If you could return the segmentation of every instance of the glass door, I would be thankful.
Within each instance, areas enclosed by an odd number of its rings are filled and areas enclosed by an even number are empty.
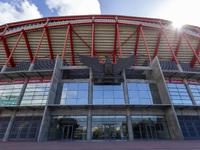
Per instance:
[[[73,139],[73,135],[74,127],[73,125],[64,125],[63,128],[62,136],[62,140],[67,140],[65,141],[69,140],[72,140]]]
[[[115,140],[115,129],[114,125],[104,125],[104,133],[105,137],[104,135],[105,139],[106,140]]]
[[[147,137],[149,139],[157,139],[158,137],[157,138],[157,134],[156,130],[155,125],[153,125],[147,124],[149,125],[145,125]]]

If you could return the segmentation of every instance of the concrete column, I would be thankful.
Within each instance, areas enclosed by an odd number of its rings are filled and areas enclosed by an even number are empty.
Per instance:
[[[171,139],[176,140],[182,140],[184,139],[183,136],[178,120],[175,110],[173,106],[169,107],[169,108],[165,110],[165,116],[167,123],[171,138]]]
[[[125,69],[123,69],[122,75],[124,80],[123,84],[124,94],[125,104],[129,104],[129,100],[127,86],[126,77],[125,73]]]
[[[132,123],[131,118],[130,111],[131,110],[127,109],[127,119],[128,131],[129,139],[130,141],[134,140],[133,131],[132,127]]]
[[[183,81],[186,87],[187,91],[188,92],[190,97],[193,104],[193,105],[197,105],[197,104],[193,96],[192,92],[186,79],[183,80]]]
[[[92,116],[91,109],[88,109],[87,123],[87,141],[91,141],[92,139]]]
[[[34,64],[32,62],[29,67],[28,71],[32,71],[34,67]]]
[[[11,118],[5,133],[4,137],[2,141],[5,141],[3,142],[8,141],[9,136],[14,122],[16,114],[16,110],[14,111],[13,112]]]
[[[90,69],[90,76],[89,89],[88,102],[88,104],[93,104],[93,100],[92,102],[93,98],[93,81],[92,83],[93,76],[93,72],[91,68]]]
[[[21,90],[20,95],[18,100],[17,105],[20,105],[24,94],[25,92],[28,80],[29,79],[25,79],[25,81]]]

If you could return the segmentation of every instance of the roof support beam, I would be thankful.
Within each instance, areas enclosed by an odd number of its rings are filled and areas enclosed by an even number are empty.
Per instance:
[[[51,58],[49,59],[53,60],[54,59],[53,52],[51,44],[51,42],[48,29],[45,27],[46,29],[46,33],[49,47],[50,53]]]
[[[190,64],[190,67],[193,68],[195,64],[197,59],[196,58],[194,55]],[[196,54],[199,55],[200,51],[200,41],[196,50]]]
[[[63,50],[61,61],[63,62],[65,54],[66,47],[68,38],[68,36],[70,28],[70,24],[68,24],[68,26],[66,34],[65,41],[64,45]]]
[[[140,30],[140,26],[137,30],[137,36],[135,48],[134,55],[135,57],[137,55],[137,51],[139,40]]]
[[[160,31],[157,43],[156,48],[154,53],[154,57],[153,58],[157,56],[158,51],[161,39],[162,35],[162,31]]]
[[[2,37],[1,37],[4,47],[7,57],[8,59],[10,55],[10,53],[6,40]],[[12,56],[10,60],[10,65],[11,67],[15,67],[15,64],[12,58]]]
[[[117,45],[117,26],[115,24],[115,35],[114,46],[113,59],[113,63],[116,64],[116,57],[117,47],[116,49]]]
[[[32,64],[34,64],[37,57],[37,55],[39,51],[40,46],[42,42],[43,38],[47,28],[46,27],[48,23],[48,18],[47,21],[45,25],[44,26],[44,27],[40,40],[38,45],[33,59]],[[30,68],[29,67],[29,69],[30,69]]]
[[[163,32],[166,39],[169,47],[173,56],[173,58],[177,65],[179,64],[177,59],[172,48],[168,38],[166,34],[165,30],[161,23],[160,24],[162,31]]]
[[[70,31],[70,36],[71,50],[71,61],[70,66],[73,66],[71,65],[75,66],[74,53],[73,45],[72,34],[72,29],[70,25],[69,33]]]
[[[177,57],[181,44],[183,35],[181,33],[179,40],[176,50],[175,55]],[[174,57],[173,60],[174,61],[175,61]]]
[[[10,61],[12,57],[12,55],[13,55],[16,48],[22,36],[23,32],[21,32],[16,43],[15,44],[14,48],[12,50],[11,54],[9,56],[9,58],[8,58],[6,63],[5,66],[8,66],[8,64]]]
[[[120,54],[120,58],[122,58],[122,53],[120,39],[119,28],[117,19],[116,19],[117,33],[118,39],[118,43]]]
[[[22,33],[23,31],[23,34],[27,47],[30,58],[31,62],[33,59],[33,57],[31,49],[29,43],[27,36],[25,31],[23,29]]]
[[[142,27],[141,25],[140,27],[140,31],[141,31],[144,42],[147,53],[148,58],[150,63],[151,63],[151,59],[147,45],[144,34]]]
[[[95,37],[94,33],[95,35],[94,27],[95,23],[94,25],[94,18],[93,16],[92,23],[92,39],[91,44],[92,42],[91,49],[91,57],[94,57],[95,50],[94,47],[94,41]]]
[[[193,48],[186,34],[187,33],[183,33],[185,38],[187,41],[194,54],[195,57],[199,63],[200,65],[200,59],[199,59],[197,54]]]

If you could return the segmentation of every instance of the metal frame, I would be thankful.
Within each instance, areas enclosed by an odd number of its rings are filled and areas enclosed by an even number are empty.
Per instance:
[[[187,36],[187,35],[195,38],[200,39],[197,35],[192,34],[185,31],[182,34],[182,32],[175,52],[174,52],[167,36],[166,31],[171,31],[174,29],[167,29],[162,25],[169,25],[172,23],[165,20],[155,19],[131,17],[124,16],[120,16],[102,15],[103,16],[97,15],[92,16],[62,17],[50,17],[50,19],[46,18],[37,19],[33,20],[14,23],[7,25],[0,26],[0,30],[4,30],[0,36],[0,40],[2,40],[7,57],[6,66],[7,66],[9,61],[11,67],[15,67],[14,61],[12,57],[15,50],[18,44],[18,40],[13,48],[13,52],[10,53],[8,46],[6,42],[5,37],[12,35],[18,34],[22,35],[23,33],[30,59],[34,65],[35,61],[39,52],[40,47],[45,33],[46,31],[49,48],[50,54],[50,59],[54,59],[53,51],[52,47],[49,33],[48,28],[68,26],[64,47],[63,46],[62,60],[63,62],[65,53],[68,38],[68,34],[70,34],[71,52],[71,61],[70,65],[75,66],[74,50],[73,46],[72,35],[72,30],[91,51],[91,57],[98,57],[104,64],[104,61],[99,57],[98,53],[111,53],[111,58],[113,55],[113,63],[116,63],[116,57],[122,58],[122,45],[125,44],[129,39],[131,37],[135,34],[135,32],[122,44],[120,38],[119,25],[125,25],[138,27],[137,32],[137,37],[135,46],[134,55],[137,55],[138,47],[140,32],[141,32],[144,43],[146,49],[146,53],[150,62],[151,62],[151,58],[145,37],[143,30],[143,27],[149,28],[162,31],[159,34],[157,43],[153,58],[157,55],[162,35],[163,33],[167,42],[173,57],[173,61],[179,64],[177,57],[182,41],[182,37],[184,36],[188,43],[194,54],[190,64],[191,68],[195,66],[196,59],[200,65],[200,61],[198,57],[200,51],[200,44],[195,52]],[[95,24],[111,24],[115,25],[115,29],[114,46],[113,52],[109,51],[95,51]],[[83,24],[92,25],[92,31],[91,38],[92,36],[91,47],[86,43],[72,27],[74,25],[85,25]],[[33,57],[29,43],[26,33],[28,31],[38,30],[43,28],[43,31],[35,53],[34,57]],[[46,22],[43,27],[39,27],[28,29],[24,29],[11,33],[5,34],[8,29],[12,29],[16,26],[20,26],[29,24],[38,23],[43,23]],[[67,20],[71,21],[66,24],[48,25],[48,21],[60,21]],[[200,35],[199,29],[193,26],[186,26],[184,27],[192,30],[196,32],[197,31]],[[122,21],[124,20],[131,21],[137,21],[142,23],[136,24]],[[155,23],[161,27],[155,26],[143,23],[144,22],[148,22]],[[87,22],[73,22],[73,20],[82,20],[87,18]],[[109,21],[107,22],[103,20],[103,19],[113,19],[113,21]],[[119,50],[119,55],[118,57],[117,53],[118,48]],[[119,46],[117,49],[117,41]],[[102,19],[101,21],[97,20],[98,19]],[[92,21],[88,21],[88,19],[91,20]]]

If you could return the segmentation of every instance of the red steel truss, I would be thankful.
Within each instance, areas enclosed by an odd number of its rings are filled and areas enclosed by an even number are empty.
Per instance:
[[[116,56],[122,58],[122,47],[137,31],[137,36],[135,44],[134,55],[137,55],[139,39],[140,33],[141,33],[144,43],[146,51],[146,55],[151,63],[151,58],[145,37],[145,32],[144,34],[143,28],[151,28],[155,30],[159,30],[160,31],[157,42],[156,47],[153,58],[157,56],[160,43],[162,35],[163,34],[166,40],[173,57],[173,61],[179,64],[177,57],[182,41],[183,35],[188,43],[194,55],[191,61],[190,66],[193,68],[197,60],[200,65],[200,61],[198,57],[200,50],[200,42],[195,52],[190,42],[188,36],[190,36],[199,40],[200,37],[193,34],[188,33],[184,32],[180,32],[180,38],[175,51],[173,49],[167,36],[166,31],[170,31],[173,29],[167,29],[163,27],[163,24],[170,24],[171,22],[163,20],[161,21],[158,19],[137,18],[122,16],[114,17],[116,16],[107,16],[101,15],[103,16],[94,15],[96,16],[90,16],[68,17],[53,17],[49,19],[45,18],[22,22],[9,24],[9,26],[5,25],[1,26],[0,30],[4,29],[0,37],[0,41],[1,39],[8,59],[5,64],[7,67],[9,62],[11,67],[15,67],[14,61],[12,57],[19,42],[22,35],[23,35],[25,40],[30,60],[34,63],[37,57],[45,32],[46,32],[48,43],[50,55],[50,59],[54,59],[53,51],[49,33],[48,29],[55,27],[67,26],[67,30],[61,60],[64,60],[66,48],[68,40],[68,36],[70,37],[71,53],[71,61],[70,65],[75,65],[75,60],[74,56],[75,56],[72,36],[72,32],[81,39],[82,42],[89,48],[91,57],[98,57],[103,63],[104,61],[99,57],[98,53],[110,53],[113,58],[113,63],[116,63]],[[114,47],[112,51],[95,51],[95,24],[111,24],[115,25]],[[33,56],[26,33],[27,31],[38,30],[43,28],[43,31],[35,53],[33,58]],[[73,25],[82,25],[84,24],[91,24],[92,29],[91,40],[91,46],[73,29]],[[133,33],[121,44],[120,35],[120,25],[125,25],[138,27],[136,31]],[[45,26],[28,29],[25,29],[7,34],[5,34],[8,29],[16,26],[20,26],[28,24],[39,23],[43,23],[46,22]],[[16,34],[20,34],[16,43],[11,53],[10,52],[7,44],[5,38],[10,35],[14,35]],[[82,22],[62,24],[48,25],[48,21],[73,20],[78,20],[89,19],[92,21],[87,22]],[[156,26],[150,26],[145,24],[139,23],[141,24],[136,24],[120,21],[119,20],[139,21],[155,23],[160,24],[160,27]],[[103,20],[104,19],[112,19],[116,21],[107,22]],[[195,27],[190,26],[189,28],[192,30],[195,30]],[[101,21],[95,22],[95,19],[102,19]],[[119,49],[119,56],[116,54]],[[118,43],[118,49],[117,46],[117,41]]]

